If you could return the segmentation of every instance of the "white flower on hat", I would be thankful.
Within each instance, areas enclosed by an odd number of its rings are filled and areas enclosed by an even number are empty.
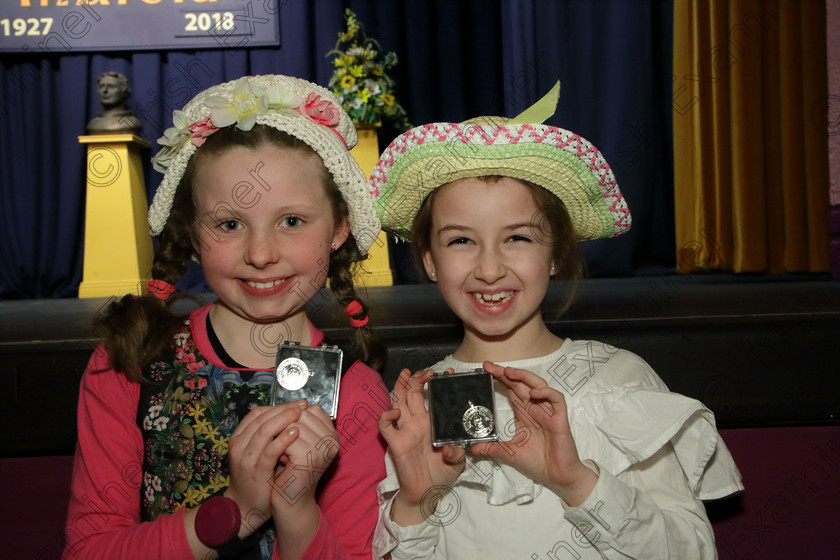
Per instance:
[[[268,107],[268,101],[265,96],[255,94],[250,87],[248,77],[244,77],[237,80],[234,84],[234,89],[232,97],[233,103],[220,96],[210,96],[204,102],[211,110],[210,116],[213,123],[219,129],[236,123],[236,127],[243,131],[250,131],[256,123],[257,116],[266,114]]]
[[[163,136],[158,141],[159,144],[167,146],[182,145],[185,140],[183,137],[187,132],[190,122],[188,116],[182,110],[175,110],[173,113],[173,126],[166,129]]]
[[[276,83],[269,85],[261,84],[254,81],[249,84],[256,95],[264,97],[268,108],[273,110],[284,111],[295,111],[303,104],[304,100],[302,96]]]
[[[166,129],[163,136],[157,140],[157,143],[164,147],[152,158],[152,163],[155,170],[159,172],[164,173],[171,163],[172,159],[176,156],[181,147],[187,142],[190,137],[189,128],[190,123],[187,115],[182,111],[176,109],[173,113],[173,126]]]

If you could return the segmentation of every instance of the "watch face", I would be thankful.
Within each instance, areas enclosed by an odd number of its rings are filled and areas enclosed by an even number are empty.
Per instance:
[[[302,360],[294,357],[290,357],[283,360],[276,368],[276,375],[278,383],[286,390],[294,391],[303,388],[313,374]]]

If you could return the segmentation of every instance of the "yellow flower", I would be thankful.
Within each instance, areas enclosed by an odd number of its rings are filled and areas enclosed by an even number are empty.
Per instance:
[[[223,454],[228,452],[228,437],[224,436],[219,436],[218,438],[212,437],[212,433],[211,435],[213,442],[213,449]]]
[[[214,431],[214,427],[212,425],[208,420],[204,419],[199,419],[195,421],[194,427],[194,431],[197,435],[201,435],[210,434]]]
[[[342,87],[346,89],[352,87],[355,83],[355,78],[352,76],[348,75],[343,77],[340,83]]]
[[[350,74],[355,77],[362,77],[364,73],[364,69],[362,65],[356,65],[350,68]]]
[[[189,408],[189,413],[188,411],[189,416],[196,420],[200,420],[204,416],[205,412],[205,408],[196,404],[192,404]]]
[[[369,98],[370,98],[372,92],[371,92],[366,88],[364,89],[363,89],[357,93],[357,97],[363,102],[361,103],[367,103]]]
[[[210,494],[214,494],[225,487],[229,486],[229,476],[218,475],[208,483],[207,490]]]
[[[359,24],[355,14],[349,11],[346,13],[348,30],[346,34],[348,39],[355,35],[359,29]]]
[[[336,57],[333,61],[333,65],[337,68],[339,68],[345,65],[345,61],[344,59],[340,57]]]
[[[194,487],[189,487],[184,495],[184,500],[182,501],[182,505],[190,506],[194,506],[198,505],[207,494],[205,489],[201,489]]]
[[[380,97],[385,104],[386,105],[390,106],[394,104],[395,100],[394,96],[389,94],[384,94]]]

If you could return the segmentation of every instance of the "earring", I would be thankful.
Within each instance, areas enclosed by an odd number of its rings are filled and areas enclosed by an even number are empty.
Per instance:
[[[430,279],[434,281],[435,279],[436,281],[436,273],[433,271],[429,273]]]
[[[331,243],[329,250],[330,253],[334,253],[337,249],[335,243]]]
[[[550,268],[550,276],[552,276],[556,273],[555,266],[553,263]]]

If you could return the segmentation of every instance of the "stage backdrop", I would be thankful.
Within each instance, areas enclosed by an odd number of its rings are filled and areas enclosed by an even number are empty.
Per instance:
[[[75,297],[82,277],[85,186],[85,151],[76,139],[101,109],[94,84],[99,73],[114,70],[127,75],[133,90],[128,103],[145,124],[141,135],[152,143],[145,170],[149,200],[161,177],[147,163],[163,130],[171,125],[171,113],[207,86],[249,74],[284,73],[326,84],[332,69],[325,53],[334,47],[346,7],[351,7],[385,51],[396,51],[401,62],[392,74],[398,85],[398,97],[413,124],[444,120],[459,121],[478,115],[515,115],[545,93],[558,78],[562,81],[559,111],[548,123],[570,129],[594,143],[610,161],[633,214],[633,229],[618,239],[586,243],[590,276],[621,276],[670,270],[674,267],[673,198],[671,121],[672,2],[655,0],[597,0],[588,2],[545,0],[408,1],[255,0],[255,10],[268,1],[279,8],[280,47],[103,53],[80,52],[57,43],[26,53],[3,54],[0,66],[0,298]],[[412,281],[401,247],[397,248],[401,280]],[[183,288],[202,289],[200,273],[182,281]],[[384,129],[382,142],[387,143],[394,133]]]

